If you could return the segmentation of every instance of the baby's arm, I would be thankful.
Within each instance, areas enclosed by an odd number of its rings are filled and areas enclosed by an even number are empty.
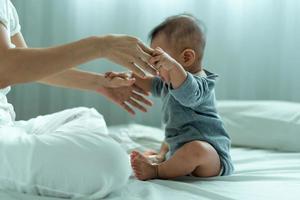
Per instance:
[[[150,63],[156,67],[159,71],[161,77],[163,77],[164,81],[171,83],[173,88],[175,89],[181,86],[186,79],[187,77],[187,73],[180,63],[179,63],[173,58],[165,52],[160,48],[156,48],[154,54],[155,56],[150,59]]]
[[[183,105],[187,107],[193,107],[199,105],[211,91],[208,81],[204,78],[196,78],[191,74],[185,71],[185,69],[174,59],[161,49],[157,48],[155,51],[155,57],[151,58],[150,63],[158,69],[161,76],[165,75],[164,79],[169,78],[166,81],[171,83],[172,87],[170,91],[171,95],[179,102]]]
[[[186,106],[187,107],[193,108],[198,106],[205,101],[207,101],[207,99],[212,93],[212,89],[209,82],[208,82],[206,78],[201,77],[197,78],[192,75],[192,74],[188,73],[187,76],[186,80],[184,82],[179,88],[170,90],[170,94],[182,105]]]

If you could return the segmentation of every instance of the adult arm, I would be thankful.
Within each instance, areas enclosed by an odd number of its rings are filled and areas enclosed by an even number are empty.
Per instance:
[[[117,88],[109,88],[105,87],[106,80],[104,77],[104,75],[90,72],[87,72],[75,69],[67,69],[67,70],[45,78],[37,81],[44,84],[51,85],[68,88],[78,89],[85,90],[98,93],[104,96],[108,99],[121,107],[131,114],[135,114],[133,108],[136,108],[144,112],[147,111],[145,105],[151,105],[153,103],[140,94],[147,94],[142,89],[135,85],[125,85],[131,82],[123,82],[123,87]],[[21,48],[27,48],[27,45],[21,33],[19,33],[12,37],[12,42],[16,47]]]
[[[138,39],[127,36],[117,36],[113,35],[107,36],[95,36],[80,40],[69,44],[47,48],[10,48],[9,35],[4,25],[0,24],[0,88],[15,84],[36,81],[58,73],[94,59],[101,58],[105,58],[122,65],[136,72],[142,77],[146,74],[137,65],[146,70],[156,75],[156,71],[147,63],[150,58],[151,49],[148,48],[141,43]]]

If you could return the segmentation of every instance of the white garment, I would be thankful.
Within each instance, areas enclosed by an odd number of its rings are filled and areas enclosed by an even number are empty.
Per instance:
[[[103,116],[93,109],[81,108],[70,109],[50,115],[42,116],[26,121],[15,121],[15,114],[12,105],[7,102],[6,96],[10,90],[10,87],[0,89],[0,190],[10,190],[47,196],[70,198],[85,197],[85,199],[98,199],[102,198],[111,192],[125,185],[130,175],[130,164],[126,152],[113,140],[107,136],[107,129]],[[0,21],[6,28],[10,36],[12,36],[20,31],[20,27],[17,14],[15,9],[9,0],[0,0]]]
[[[4,25],[6,28],[10,36],[12,36],[19,32],[21,28],[19,22],[18,16],[15,8],[12,3],[8,0],[0,0],[0,23]],[[6,87],[8,88],[4,88],[0,89],[0,126],[6,124],[11,124],[13,123],[11,122],[15,120],[15,113],[13,109],[13,106],[7,102],[6,96],[10,90],[10,87]],[[16,47],[12,44],[9,45],[13,48]],[[9,41],[11,42],[10,39],[9,37]]]
[[[47,196],[67,198],[76,198],[85,197],[85,199],[99,199],[120,188],[125,185],[131,173],[129,160],[125,151],[109,136],[103,116],[94,109],[83,108],[81,107],[62,111],[49,115],[36,117],[28,121],[16,121],[13,126],[0,127],[0,190],[11,190],[26,193]]]
[[[0,0],[0,21],[7,29],[10,36],[12,36],[19,32],[20,32],[21,27],[20,27],[18,15],[15,8],[12,3],[8,0]]]

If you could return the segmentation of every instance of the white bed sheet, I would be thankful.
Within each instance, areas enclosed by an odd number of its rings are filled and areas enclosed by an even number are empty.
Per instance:
[[[300,200],[300,153],[289,153],[263,150],[242,148],[232,148],[232,156],[236,169],[234,175],[226,177],[221,177],[201,179],[190,177],[184,177],[173,181],[165,180],[155,180],[143,182],[139,181],[132,177],[124,188],[109,195],[105,200],[136,200],[140,199],[147,200],[162,200],[166,199],[179,200],[229,200],[233,199],[248,200],[270,200]],[[159,129],[138,125],[129,125],[109,128],[111,135],[129,152],[133,149],[138,149],[143,150],[149,148],[159,148],[160,142],[163,138],[163,132]],[[51,198],[34,196],[7,191],[0,191],[0,200],[63,200],[56,198]]]

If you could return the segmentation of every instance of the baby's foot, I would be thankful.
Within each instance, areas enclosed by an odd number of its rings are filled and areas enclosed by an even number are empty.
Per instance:
[[[131,154],[131,163],[135,176],[140,180],[147,180],[151,179],[156,178],[157,174],[157,166],[151,164],[145,156],[140,153],[136,151],[133,151]]]
[[[154,150],[148,150],[146,151],[142,154],[142,155],[148,159],[151,164],[158,164],[164,161],[165,159],[165,155],[161,155],[163,154],[157,152]]]

